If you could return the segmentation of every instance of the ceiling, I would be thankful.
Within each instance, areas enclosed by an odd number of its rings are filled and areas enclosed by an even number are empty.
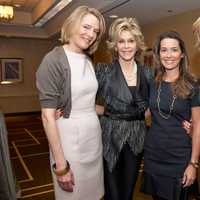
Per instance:
[[[20,37],[43,38],[48,38],[53,36],[58,33],[61,27],[64,20],[69,14],[73,9],[80,5],[88,5],[94,7],[98,9],[103,13],[108,25],[112,20],[109,16],[112,15],[117,15],[120,17],[136,17],[142,25],[150,23],[160,19],[166,17],[193,10],[200,9],[200,0],[74,0],[65,7],[63,8],[59,6],[65,5],[60,3],[65,3],[69,0],[0,0],[0,5],[13,5],[15,15],[14,19],[8,22],[0,21],[0,36],[13,37]],[[52,15],[56,15],[50,19],[48,19]],[[41,25],[40,21],[45,19]]]
[[[0,4],[3,5],[3,4],[7,5],[11,5],[15,6],[17,10],[28,12],[32,12],[37,5],[40,1],[41,0],[0,0]]]

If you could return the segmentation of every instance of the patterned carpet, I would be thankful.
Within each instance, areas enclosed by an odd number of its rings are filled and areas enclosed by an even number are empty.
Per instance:
[[[53,188],[50,171],[48,165],[49,159],[48,146],[44,131],[42,127],[41,120],[38,114],[36,115],[32,115],[13,117],[6,117],[6,122],[7,126],[8,134],[9,147],[11,156],[11,161],[13,166],[13,170],[15,174],[17,182],[21,190],[21,199],[34,200],[53,200]]]
[[[11,117],[6,117],[6,123],[8,132],[8,136],[9,146],[11,157],[11,161],[13,166],[13,170],[15,174],[17,182],[21,190],[21,199],[32,200],[54,200],[52,180],[50,171],[49,166],[49,158],[48,145],[45,134],[43,130],[41,119],[39,114],[34,114],[32,115],[19,116]],[[140,181],[140,176],[137,185],[135,195],[135,200],[151,200],[151,198],[140,193],[139,191]]]
[[[8,136],[9,146],[11,156],[11,160],[16,179],[21,190],[21,199],[32,200],[54,200],[52,180],[50,171],[49,166],[49,158],[48,145],[45,134],[43,130],[41,119],[39,114],[34,114],[30,115],[20,116],[11,117],[6,117],[6,123],[8,132]],[[136,190],[134,196],[134,200],[152,200],[152,198],[143,194],[139,192],[141,181],[141,173],[137,181]],[[194,200],[194,197],[189,198]]]

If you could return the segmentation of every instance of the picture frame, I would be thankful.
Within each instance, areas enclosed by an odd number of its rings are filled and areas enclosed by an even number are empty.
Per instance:
[[[22,63],[22,59],[20,58],[2,58],[0,59],[1,69],[1,76],[0,83],[3,84],[10,84],[19,83],[23,81],[23,74]]]

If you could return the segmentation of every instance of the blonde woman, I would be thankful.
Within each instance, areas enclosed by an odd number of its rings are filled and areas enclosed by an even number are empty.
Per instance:
[[[141,53],[145,48],[144,39],[137,21],[133,18],[119,18],[114,21],[110,27],[109,34],[108,47],[113,54],[113,63],[96,64],[96,74],[99,84],[98,95],[104,99],[104,112],[101,117],[101,123],[103,138],[103,144],[105,191],[105,200],[132,200],[134,188],[136,182],[141,159],[141,153],[143,149],[144,137],[146,132],[144,118],[144,113],[148,96],[148,92],[146,80],[144,73],[145,68],[136,61],[137,55]]]
[[[105,23],[103,17],[98,10],[85,6],[80,6],[74,10],[64,23],[61,32],[61,38],[63,45],[55,48],[45,56],[37,72],[37,87],[39,91],[39,95],[42,111],[42,120],[49,144],[50,150],[50,159],[55,191],[55,199],[60,200],[98,200],[104,195],[103,174],[102,151],[101,128],[95,110],[95,98],[98,85],[93,67],[91,62],[87,55],[94,53],[97,48],[101,38],[105,30]],[[56,120],[55,113],[58,108],[65,110],[63,116]]]

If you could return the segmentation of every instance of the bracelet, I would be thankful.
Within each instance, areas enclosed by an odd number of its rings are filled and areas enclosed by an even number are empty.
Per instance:
[[[67,164],[65,168],[61,170],[56,170],[56,163],[55,163],[52,165],[53,171],[56,176],[62,176],[68,173],[70,169],[70,165],[68,161],[66,159],[66,164]]]
[[[196,169],[200,168],[199,167],[199,162],[197,160],[196,162],[190,161],[189,164],[190,165]]]

